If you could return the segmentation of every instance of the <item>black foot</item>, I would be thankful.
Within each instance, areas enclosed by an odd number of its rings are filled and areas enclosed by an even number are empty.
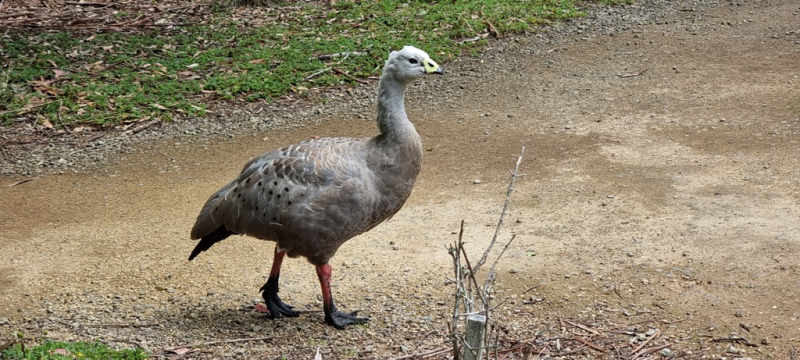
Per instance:
[[[265,306],[268,311],[268,318],[293,317],[299,317],[299,312],[292,310],[293,306],[285,304],[279,297],[277,294],[271,294],[267,292],[263,292],[262,296],[265,301]]]
[[[349,313],[343,313],[337,310],[333,304],[331,307],[331,311],[326,311],[325,318],[325,322],[330,325],[338,329],[344,329],[346,325],[355,324],[364,324],[368,322],[369,318],[356,317],[357,311]]]

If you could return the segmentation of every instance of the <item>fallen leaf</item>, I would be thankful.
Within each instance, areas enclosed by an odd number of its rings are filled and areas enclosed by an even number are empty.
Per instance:
[[[54,69],[53,71],[55,75],[56,80],[57,79],[63,76],[64,76],[64,71],[58,69]]]
[[[256,310],[263,313],[270,313],[270,312],[264,303],[257,303],[255,306],[255,310]]]
[[[42,122],[42,125],[49,129],[54,129],[54,127],[50,121],[46,119],[45,118]]]
[[[49,352],[52,354],[56,354],[66,356],[67,354],[67,350],[62,348],[58,348],[60,349],[54,349]]]
[[[183,355],[193,351],[194,349],[183,347],[185,348],[171,349],[166,351],[174,353],[178,355]]]
[[[162,110],[168,110],[167,108],[159,104],[151,104],[151,108],[152,107]]]
[[[188,67],[186,68],[194,68],[199,66],[199,64],[198,63],[194,63],[186,66]]]
[[[256,59],[254,60],[250,60],[249,63],[252,64],[262,64],[264,63],[264,59]]]

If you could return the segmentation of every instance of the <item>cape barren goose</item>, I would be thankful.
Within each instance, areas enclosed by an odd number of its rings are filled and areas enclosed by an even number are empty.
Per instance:
[[[344,313],[337,310],[331,294],[331,268],[329,261],[343,243],[355,236],[371,229],[396,213],[408,198],[421,167],[423,154],[421,139],[406,114],[404,106],[404,93],[408,85],[427,74],[443,74],[443,70],[424,52],[410,45],[390,54],[379,81],[377,117],[380,134],[371,138],[324,138],[306,141],[268,152],[249,161],[238,177],[211,196],[202,209],[191,232],[191,239],[201,239],[190,255],[189,260],[233,234],[246,234],[257,238],[276,242],[272,268],[267,281],[260,289],[270,318],[299,316],[293,307],[282,302],[278,295],[280,267],[284,256],[295,257],[302,256],[315,266],[321,287],[326,323],[340,329],[349,324],[363,324],[369,319],[356,316],[356,312]]]

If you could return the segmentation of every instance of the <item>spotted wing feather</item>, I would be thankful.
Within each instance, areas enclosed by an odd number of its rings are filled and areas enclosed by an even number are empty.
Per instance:
[[[237,178],[219,190],[207,201],[199,215],[191,234],[193,239],[203,238],[224,226],[230,232],[236,234],[247,234],[261,239],[278,241],[278,245],[289,252],[289,256],[319,257],[335,249],[355,231],[359,233],[365,231],[366,213],[355,209],[367,209],[369,200],[364,194],[372,175],[365,163],[363,153],[368,145],[364,139],[326,138],[305,142],[269,152],[251,160]]]

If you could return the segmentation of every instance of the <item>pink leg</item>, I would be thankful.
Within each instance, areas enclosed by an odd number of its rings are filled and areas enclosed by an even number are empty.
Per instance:
[[[337,310],[332,297],[330,284],[331,280],[332,268],[328,263],[316,266],[317,275],[319,279],[322,292],[323,302],[323,307],[325,315],[325,322],[339,329],[343,329],[347,324],[363,324],[367,322],[369,318],[362,318],[356,317],[357,310],[351,313],[343,313]]]
[[[274,318],[286,316],[289,317],[295,317],[300,316],[298,312],[292,310],[293,307],[282,302],[278,295],[278,289],[280,270],[282,262],[287,252],[279,252],[276,246],[271,270],[267,281],[261,288],[263,298],[265,302],[263,307],[257,307],[258,311],[267,312],[270,318]]]

